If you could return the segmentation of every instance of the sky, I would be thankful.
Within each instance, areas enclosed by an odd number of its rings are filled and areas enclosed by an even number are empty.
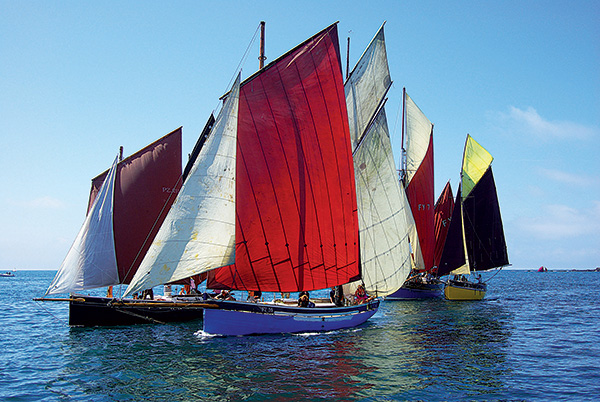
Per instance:
[[[434,125],[434,143],[437,195],[448,180],[457,190],[464,142],[468,133],[494,156],[493,168],[512,268],[588,269],[600,266],[600,2],[592,0],[558,1],[325,1],[68,1],[0,0],[0,137],[3,151],[0,161],[0,270],[57,270],[84,221],[91,179],[108,168],[123,145],[125,157],[183,125],[183,153],[189,154],[210,113],[219,107],[218,99],[227,90],[247,50],[248,55],[242,69],[242,80],[258,69],[258,41],[251,43],[260,21],[266,21],[266,54],[268,63],[337,20],[344,61],[350,36],[350,66],[354,65],[384,20],[388,59],[393,82],[386,108],[395,155],[400,155],[401,131],[399,120],[403,87]]]

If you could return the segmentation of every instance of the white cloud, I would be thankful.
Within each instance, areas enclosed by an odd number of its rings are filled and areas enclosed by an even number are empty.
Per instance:
[[[555,169],[542,168],[538,168],[538,171],[544,176],[552,180],[560,183],[578,186],[583,187],[588,187],[598,185],[600,178],[586,175],[580,175],[569,173]]]
[[[508,113],[499,113],[495,114],[499,120],[502,129],[527,135],[542,139],[578,139],[580,140],[589,139],[596,136],[600,133],[600,129],[596,127],[591,127],[568,121],[552,121],[545,119],[533,108],[529,107],[524,110],[511,106]]]
[[[565,205],[548,205],[543,207],[541,216],[526,218],[522,218],[518,224],[519,228],[537,238],[547,240],[555,240],[571,238],[582,236],[597,236],[600,231],[600,201],[595,201],[590,209],[579,210]]]

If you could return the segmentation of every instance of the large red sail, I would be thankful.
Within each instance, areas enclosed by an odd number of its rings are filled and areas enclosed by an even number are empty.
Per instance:
[[[248,79],[241,87],[238,123],[236,210],[236,263],[210,272],[207,287],[289,292],[324,288],[348,282],[359,276],[358,224],[353,164],[336,25],[332,25]]]
[[[116,256],[120,282],[126,284],[130,282],[174,200],[180,184],[182,169],[181,140],[182,132],[179,128],[118,163],[115,187],[113,224]],[[91,205],[108,172],[104,172],[92,180],[92,186],[89,203]]]
[[[416,226],[420,245],[426,270],[429,271],[434,265],[435,240],[434,227],[434,171],[433,148],[433,133],[431,133],[427,150],[425,155],[419,167],[410,181],[406,189],[407,195]]]
[[[439,197],[435,205],[435,216],[434,220],[435,232],[435,250],[434,264],[437,268],[439,265],[443,250],[454,206],[454,200],[450,183],[448,182]]]

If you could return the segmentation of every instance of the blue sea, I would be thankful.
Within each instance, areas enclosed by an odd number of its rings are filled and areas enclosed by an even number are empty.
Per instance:
[[[317,334],[210,338],[199,335],[200,322],[171,325],[154,324],[109,328],[71,328],[67,326],[68,305],[60,302],[34,302],[32,298],[42,296],[55,273],[48,271],[18,271],[15,278],[0,278],[0,299],[3,310],[0,316],[0,401],[285,401],[289,400],[382,401],[595,401],[600,399],[600,272],[564,271],[537,272],[503,270],[490,279],[486,299],[478,302],[452,302],[441,300],[402,302],[384,302],[376,315],[360,328]]]

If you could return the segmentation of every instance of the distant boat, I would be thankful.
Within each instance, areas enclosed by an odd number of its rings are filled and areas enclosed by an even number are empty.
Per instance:
[[[14,271],[13,269],[13,272],[7,271],[3,273],[0,273],[0,277],[13,277],[15,276]]]
[[[491,166],[492,156],[468,134],[466,140],[461,173],[461,184],[458,190],[453,213],[438,270],[440,275],[454,275],[454,278],[447,280],[444,290],[445,297],[450,300],[482,300],[488,287],[479,274],[476,280],[470,280],[465,276],[475,271],[483,271],[509,265],[507,250],[498,200]]]
[[[547,272],[548,270],[545,266],[541,266],[537,271],[538,272]]]

